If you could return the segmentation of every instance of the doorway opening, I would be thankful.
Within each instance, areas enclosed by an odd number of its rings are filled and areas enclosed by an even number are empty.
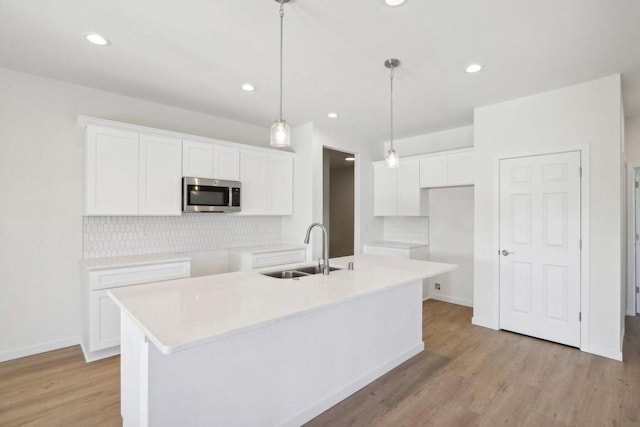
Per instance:
[[[354,165],[355,161],[350,159],[355,159],[354,154],[327,148],[323,148],[323,223],[327,227],[329,236],[329,254],[330,258],[353,255],[354,251],[354,174],[355,170]]]

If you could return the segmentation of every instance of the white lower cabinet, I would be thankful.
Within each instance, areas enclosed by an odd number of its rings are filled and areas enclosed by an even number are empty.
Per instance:
[[[138,265],[131,265],[131,261],[123,259],[120,264],[115,263],[105,264],[105,260],[85,260],[83,283],[85,291],[84,318],[85,316],[84,337],[82,347],[87,362],[93,361],[120,353],[120,310],[111,299],[108,294],[109,289],[161,281],[190,277],[191,263],[189,258],[177,257],[172,260],[164,256],[159,256],[157,261],[151,260],[156,256],[132,257]],[[148,259],[140,265],[140,258]]]
[[[234,248],[230,249],[229,256],[229,266],[231,271],[241,271],[265,267],[305,262],[306,258],[306,246],[285,244],[275,244],[273,245],[264,245]]]

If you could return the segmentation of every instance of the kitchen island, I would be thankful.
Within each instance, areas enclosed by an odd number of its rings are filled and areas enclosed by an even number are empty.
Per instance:
[[[254,270],[142,285],[111,290],[109,294],[121,310],[122,339],[121,350],[122,414],[125,426],[244,426],[301,425],[424,349],[422,338],[422,279],[453,270],[455,265],[368,255],[332,259],[330,265],[344,268],[327,275],[318,274],[294,279],[278,279],[263,275]],[[345,269],[349,261],[354,263],[354,270]]]

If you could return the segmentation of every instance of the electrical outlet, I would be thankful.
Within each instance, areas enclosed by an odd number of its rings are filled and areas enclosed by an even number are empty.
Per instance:
[[[441,287],[440,283],[435,283],[434,286],[435,290],[440,290],[441,288]]]

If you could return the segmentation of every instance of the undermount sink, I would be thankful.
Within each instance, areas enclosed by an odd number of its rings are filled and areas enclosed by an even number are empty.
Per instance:
[[[322,273],[322,269],[317,266],[309,266],[305,267],[301,267],[293,269],[282,270],[269,272],[262,272],[261,274],[271,277],[281,279],[287,279],[304,277]],[[330,267],[330,271],[338,270],[341,268],[335,267]]]

